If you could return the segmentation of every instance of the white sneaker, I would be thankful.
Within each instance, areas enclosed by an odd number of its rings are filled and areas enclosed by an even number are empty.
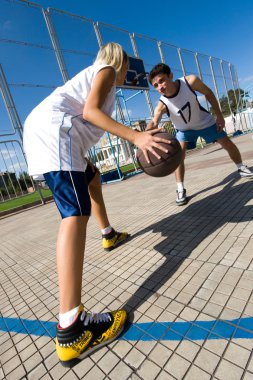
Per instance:
[[[246,178],[244,177],[253,178],[253,174],[250,170],[246,165],[242,165],[240,168],[239,170],[238,168],[238,174],[239,172],[240,176]]]
[[[176,189],[177,195],[176,203],[178,206],[185,205],[188,201],[186,194],[186,190],[185,188],[182,192],[177,190]]]

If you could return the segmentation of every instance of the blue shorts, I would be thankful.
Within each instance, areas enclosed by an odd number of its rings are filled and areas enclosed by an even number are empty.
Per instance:
[[[43,174],[46,182],[52,192],[54,199],[62,218],[73,216],[90,216],[91,212],[91,202],[88,190],[88,186],[98,171],[93,172],[93,171],[90,165],[87,165],[87,168],[85,172],[73,171],[54,171]]]
[[[204,139],[206,143],[209,143],[214,142],[218,140],[227,136],[227,133],[223,130],[220,132],[217,131],[217,125],[215,124],[211,126],[204,129],[198,130],[190,130],[180,131],[178,130],[176,134],[176,138],[180,141],[188,142],[190,144],[188,144],[191,149],[196,147],[196,143],[199,136],[200,137]]]

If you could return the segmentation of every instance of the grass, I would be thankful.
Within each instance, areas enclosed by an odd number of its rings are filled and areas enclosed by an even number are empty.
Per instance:
[[[41,199],[39,195],[37,190],[36,192],[10,200],[0,203],[0,212],[6,211],[12,209],[28,204],[32,203]],[[51,191],[49,190],[44,190],[43,188],[42,192],[43,198],[46,198],[52,195]]]
[[[123,174],[124,173],[128,172],[134,170],[135,170],[135,166],[133,164],[129,164],[121,167],[120,168]],[[136,164],[138,170],[139,166],[137,163],[137,166]]]
[[[6,211],[17,208],[18,207],[32,203],[36,201],[40,200],[40,198],[37,190],[36,192],[22,196],[9,200],[0,203],[0,213]],[[135,168],[133,164],[130,164],[120,167],[122,173],[127,173],[127,172],[135,170]],[[41,191],[42,191],[43,198],[46,198],[52,195],[51,191],[49,190],[42,189]],[[101,173],[104,174],[106,173]]]
[[[126,164],[128,165],[120,166],[120,171],[121,169],[122,173],[127,173],[127,172],[135,170],[135,168],[134,164]],[[105,174],[109,172],[117,170],[116,168],[103,172],[101,172],[101,174]],[[139,166],[140,165],[136,164],[138,170],[139,167]]]

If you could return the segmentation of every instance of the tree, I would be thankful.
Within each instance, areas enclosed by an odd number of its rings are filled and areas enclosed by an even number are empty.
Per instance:
[[[228,90],[227,95],[223,95],[219,100],[221,108],[222,113],[224,117],[228,116],[231,114],[231,110],[233,112],[237,112],[238,108],[242,106],[241,102],[241,98],[246,94],[241,88],[234,90],[232,89]],[[210,111],[213,115],[214,113],[213,108],[211,106]]]

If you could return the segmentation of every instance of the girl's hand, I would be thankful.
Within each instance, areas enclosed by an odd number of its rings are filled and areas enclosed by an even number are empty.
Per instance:
[[[150,161],[148,156],[148,152],[150,152],[156,157],[159,159],[161,158],[154,148],[155,148],[163,152],[167,153],[168,151],[165,147],[158,143],[162,143],[169,144],[171,143],[171,141],[157,136],[152,136],[156,133],[162,131],[158,128],[156,129],[155,129],[143,132],[137,132],[135,137],[134,140],[134,144],[143,151],[145,157],[147,162],[150,163]]]

